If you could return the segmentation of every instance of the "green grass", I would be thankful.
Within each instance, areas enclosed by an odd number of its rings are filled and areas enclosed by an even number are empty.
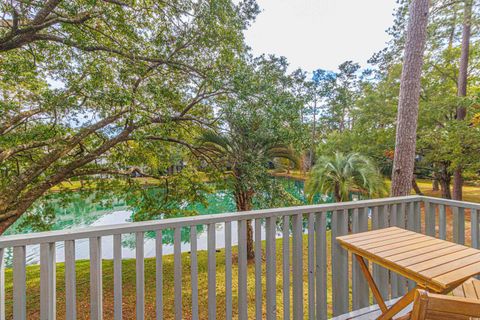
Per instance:
[[[467,183],[463,187],[463,199],[464,201],[480,203],[480,186],[476,185],[472,185]],[[427,179],[417,179],[417,183],[422,192],[426,195],[441,198],[441,191],[432,191],[432,181]],[[304,173],[298,170],[291,170],[288,174],[286,171],[276,172],[271,172],[275,176],[287,177],[306,181],[308,178],[308,173]],[[390,188],[390,180],[386,178],[387,187]],[[412,189],[412,195],[414,192]]]
[[[123,261],[123,310],[125,319],[135,318],[135,259],[128,259]],[[89,260],[77,261],[77,305],[78,319],[89,319]],[[27,266],[27,319],[39,319],[39,302],[40,287],[39,266]],[[174,319],[174,311],[173,272],[174,268],[172,255],[166,255],[164,259],[164,311],[165,319]],[[208,303],[207,276],[207,251],[198,251],[199,308],[201,320],[207,318]],[[153,319],[155,315],[155,260],[148,257],[145,261],[146,295],[146,319]],[[113,318],[113,261],[104,259],[103,264],[104,316],[107,320]],[[216,254],[217,277],[217,315],[218,319],[225,318],[225,253],[223,249]],[[183,253],[182,260],[183,318],[187,319],[191,317],[189,313],[191,309],[190,284],[190,258],[188,253]],[[282,242],[279,238],[276,245],[277,255],[277,315],[281,318],[283,314],[282,269]],[[64,264],[60,262],[57,266],[57,313],[58,319],[64,319],[65,307],[64,282]],[[255,310],[255,273],[253,260],[248,266],[248,308],[249,318],[253,318]],[[12,306],[12,269],[7,269],[5,274],[6,280],[6,300],[7,318],[11,318]],[[237,313],[237,267],[236,263],[237,255],[237,248],[233,247],[233,306],[234,318]],[[464,190],[464,201],[480,202],[480,187],[465,185]],[[306,314],[307,306],[308,273],[307,268],[307,249],[305,236],[304,241],[303,261],[304,265],[304,309]],[[432,183],[428,180],[419,180],[418,184],[420,188],[426,195],[440,197],[440,193],[432,191]],[[329,308],[331,305],[331,262],[329,256],[327,262],[328,274],[327,293]],[[265,251],[263,251],[262,289],[265,293]],[[296,178],[305,179],[304,175],[299,172],[292,172],[284,175]],[[330,237],[327,236],[328,251],[330,249]],[[265,301],[263,301],[263,309],[265,318]]]
[[[78,319],[89,319],[89,261],[81,260],[76,263],[77,287],[77,307]],[[123,310],[125,319],[135,318],[135,259],[128,259],[123,261]],[[27,266],[27,319],[39,319],[39,300],[40,288],[39,265]],[[163,257],[164,267],[164,311],[165,319],[174,319],[173,308],[174,304],[173,277],[174,264],[172,255],[167,255]],[[155,319],[155,260],[148,257],[145,261],[145,279],[146,319]],[[208,307],[207,272],[207,251],[198,251],[199,308],[201,319],[206,319]],[[216,255],[217,318],[225,318],[225,252],[222,248]],[[113,319],[113,260],[103,260],[103,287],[104,315],[105,319]],[[191,282],[190,273],[190,257],[188,253],[182,253],[182,282],[184,319],[191,318],[190,312],[191,308],[190,286]],[[276,244],[277,256],[276,268],[277,272],[277,315],[283,318],[282,263],[282,240],[278,239]],[[64,264],[60,262],[57,266],[57,319],[65,319]],[[248,263],[248,308],[249,318],[254,318],[255,306],[255,276],[254,261]],[[12,269],[6,269],[6,301],[7,319],[12,318]],[[237,248],[233,247],[233,306],[234,318],[237,313]],[[304,309],[307,314],[307,292],[308,288],[307,269],[307,238],[304,236],[304,250],[303,254],[304,274]],[[265,293],[265,250],[262,251],[262,289]],[[328,283],[328,301],[331,306],[331,283]],[[330,280],[330,259],[327,260],[329,278]],[[263,309],[265,318],[265,301],[263,300]],[[330,250],[330,241],[328,241],[328,250]]]

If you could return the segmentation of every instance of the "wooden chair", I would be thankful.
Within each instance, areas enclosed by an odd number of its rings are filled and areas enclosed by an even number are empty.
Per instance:
[[[470,279],[466,281],[460,286],[453,290],[453,294],[454,296],[480,300],[480,280],[474,278],[470,278]]]
[[[452,296],[433,294],[423,290],[417,290],[415,294],[414,305],[411,316],[411,320],[476,320],[480,319],[480,300]]]

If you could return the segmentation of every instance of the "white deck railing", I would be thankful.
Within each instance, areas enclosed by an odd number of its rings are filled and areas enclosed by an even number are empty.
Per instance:
[[[56,266],[56,243],[63,242],[65,265],[65,319],[77,319],[75,240],[89,239],[90,257],[90,319],[103,319],[102,271],[102,237],[113,237],[113,319],[122,319],[122,235],[134,233],[136,241],[136,319],[145,319],[145,298],[144,237],[146,232],[155,231],[155,307],[157,319],[169,318],[182,319],[184,313],[195,319],[200,318],[199,302],[197,225],[207,226],[208,296],[200,299],[208,299],[208,319],[215,319],[217,312],[217,290],[224,292],[225,311],[223,317],[231,319],[235,309],[238,319],[263,318],[305,319],[324,319],[368,306],[371,302],[368,287],[355,261],[349,273],[349,254],[335,242],[335,237],[348,233],[348,221],[351,216],[352,232],[360,232],[395,225],[445,239],[449,233],[447,229],[447,214],[453,214],[453,241],[465,244],[466,214],[471,222],[469,244],[479,248],[479,204],[417,196],[273,209],[180,218],[69,230],[0,237],[0,320],[12,318],[16,320],[31,318],[27,313],[26,246],[40,245],[40,319],[56,319]],[[162,231],[174,229],[174,306],[171,314],[166,314],[163,299],[164,283]],[[374,264],[374,277],[385,300],[402,295],[415,284]],[[191,296],[191,305],[187,311],[181,301],[186,288],[182,288],[181,228],[190,228],[190,269],[191,283],[187,293]],[[247,274],[247,221],[253,221],[256,253],[260,251],[265,240],[265,274],[262,273],[262,256],[257,254],[254,261],[255,274]],[[225,263],[225,287],[217,288],[217,243],[215,227],[218,223],[224,225]],[[5,303],[5,250],[13,247],[13,303]],[[238,240],[238,261],[232,261],[232,225],[237,226]],[[250,276],[256,282],[255,299],[248,300],[247,280]],[[281,255],[282,284],[277,284],[277,255]],[[238,264],[238,279],[232,279],[232,264]],[[283,245],[281,253],[276,244],[279,229]],[[331,305],[327,296],[327,283],[332,285]],[[277,303],[283,304],[283,315],[277,313]],[[266,293],[262,292],[262,277],[265,277]],[[331,232],[327,232],[328,217],[331,217]],[[248,303],[254,305],[254,314],[249,313]],[[302,253],[305,245],[308,255],[305,261]],[[232,291],[235,287],[238,299],[234,301]],[[262,240],[262,223],[265,223],[265,235]],[[331,261],[331,274],[327,269],[327,261]],[[331,250],[327,250],[327,240],[331,240]],[[304,293],[304,275],[308,280]],[[283,292],[281,298],[277,298],[277,292]]]

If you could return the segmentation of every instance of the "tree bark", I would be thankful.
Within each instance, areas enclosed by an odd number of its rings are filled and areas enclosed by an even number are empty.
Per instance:
[[[438,179],[440,186],[442,197],[443,198],[447,199],[451,199],[452,197],[450,187],[451,177],[451,173],[448,172],[448,164],[443,164],[445,165],[441,165],[440,171],[438,174]]]
[[[409,10],[409,19],[407,31],[399,99],[397,119],[396,138],[396,143],[392,175],[392,187],[391,192],[392,196],[404,196],[409,195],[412,187],[416,146],[416,135],[418,115],[418,109],[420,93],[420,80],[423,63],[423,56],[425,48],[429,8],[429,0],[413,0],[410,5]]]
[[[252,210],[252,203],[254,194],[253,190],[244,190],[240,187],[235,187],[235,193],[234,195],[236,203],[237,211],[241,212],[242,211],[248,211]],[[247,256],[248,260],[254,259],[255,255],[254,248],[253,232],[252,221],[247,219]]]
[[[412,180],[412,186],[414,190],[417,195],[423,195],[423,194],[420,189],[416,181],[416,177],[414,176]]]
[[[317,98],[315,97],[314,101],[313,112],[313,116],[312,135],[312,141],[310,153],[310,168],[312,168],[314,164],[314,160],[316,143],[316,122],[317,102]]]
[[[471,20],[473,0],[464,0],[464,12],[462,36],[461,54],[460,61],[457,92],[458,97],[465,97],[467,93],[468,64],[469,60],[469,53],[471,30]],[[458,200],[462,200],[463,196],[463,184],[462,167],[458,166],[454,171],[453,178],[453,199]],[[466,108],[463,106],[459,106],[456,111],[456,119],[460,121],[464,120],[466,116]]]
[[[442,198],[449,199],[451,199],[450,182],[450,178],[446,179],[441,179],[439,180],[441,189],[441,192]]]
[[[440,190],[438,178],[436,177],[436,173],[434,173],[434,175],[432,183],[432,191],[438,191]]]

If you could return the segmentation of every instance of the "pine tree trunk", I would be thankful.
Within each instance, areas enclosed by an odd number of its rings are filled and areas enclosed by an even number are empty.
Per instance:
[[[317,105],[317,101],[316,96],[314,100],[313,115],[312,135],[312,140],[310,154],[310,168],[312,168],[314,164],[315,151],[316,143],[316,119]]]
[[[418,115],[418,108],[420,93],[420,80],[423,63],[423,56],[425,48],[429,7],[429,0],[413,0],[410,5],[409,10],[409,19],[407,31],[403,65],[397,118],[396,139],[396,143],[392,175],[392,187],[391,192],[392,196],[404,196],[409,195],[412,187],[416,146],[416,135]]]
[[[464,0],[464,12],[462,36],[461,54],[460,61],[457,92],[458,97],[465,97],[467,93],[468,64],[469,60],[469,53],[471,29],[471,20],[473,0]],[[453,199],[458,200],[462,200],[463,196],[462,192],[463,184],[462,167],[458,166],[454,172],[453,179]],[[464,120],[466,116],[466,108],[463,106],[459,106],[456,111],[456,118],[460,121]]]

